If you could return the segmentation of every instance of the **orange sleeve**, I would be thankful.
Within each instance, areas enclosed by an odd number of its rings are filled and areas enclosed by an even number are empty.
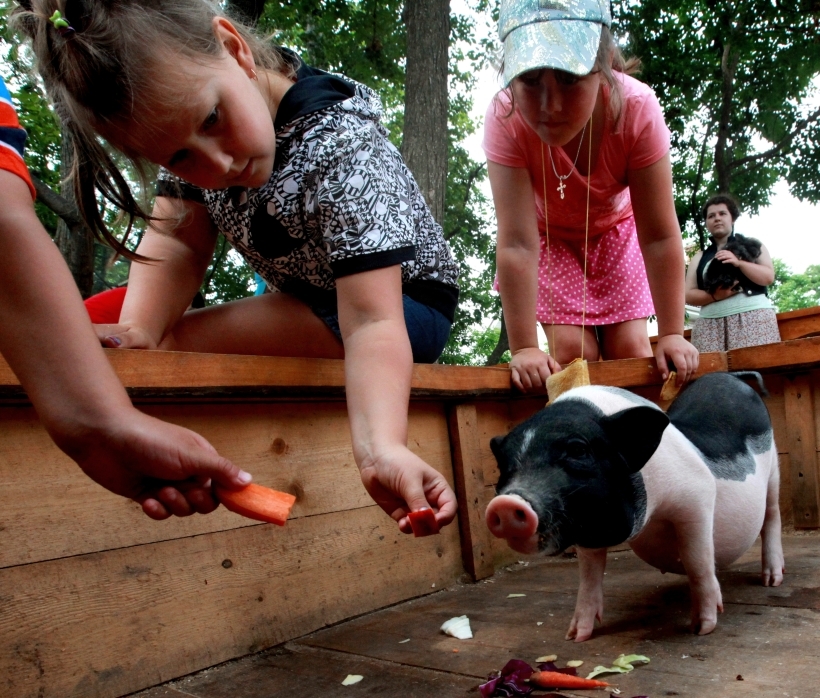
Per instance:
[[[26,138],[26,132],[20,125],[16,112],[4,83],[0,78],[0,168],[11,172],[19,176],[28,184],[33,199],[36,198],[36,193],[27,168],[23,159],[23,149]]]

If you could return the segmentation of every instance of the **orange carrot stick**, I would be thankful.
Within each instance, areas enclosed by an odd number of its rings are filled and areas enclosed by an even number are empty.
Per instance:
[[[594,679],[588,679],[558,672],[544,671],[536,671],[531,676],[529,680],[532,684],[545,688],[576,688],[580,689],[591,688],[600,688],[607,687],[611,684]]]
[[[214,488],[218,499],[228,510],[246,517],[252,519],[280,525],[284,525],[296,500],[295,496],[255,484],[251,484],[240,490],[230,490],[215,483]]]

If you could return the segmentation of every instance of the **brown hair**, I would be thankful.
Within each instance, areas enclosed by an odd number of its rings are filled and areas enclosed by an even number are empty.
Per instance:
[[[721,193],[710,196],[702,207],[702,215],[705,220],[709,207],[722,204],[726,205],[729,212],[734,223],[741,214],[737,200],[730,194]]]
[[[596,59],[593,70],[597,69],[602,72],[604,80],[610,88],[611,92],[609,107],[609,113],[615,123],[619,120],[623,104],[622,87],[614,73],[619,72],[630,76],[641,71],[641,60],[636,57],[625,58],[609,27],[603,25]],[[515,111],[515,97],[510,85],[503,90],[510,97],[510,110],[503,116],[507,118],[511,117]],[[503,75],[504,65],[503,60],[498,75]]]
[[[74,155],[72,169],[67,178],[72,180],[79,209],[91,231],[129,259],[141,259],[123,245],[137,219],[151,221],[145,204],[137,201],[117,163],[118,156],[101,140],[93,125],[128,122],[135,118],[148,90],[156,95],[158,47],[165,46],[180,55],[196,60],[218,57],[223,49],[213,32],[212,20],[225,15],[214,0],[33,0],[14,12],[13,21],[31,40],[39,71],[62,122],[64,137],[69,139]],[[292,71],[277,50],[265,44],[246,27],[234,22],[237,30],[250,45],[256,65],[285,74]],[[124,212],[128,223],[123,241],[118,240],[107,226],[99,206],[98,195]],[[143,159],[125,152],[124,156],[133,164],[145,192],[151,170]],[[58,28],[48,19],[58,10],[72,29]],[[167,105],[172,106],[175,96],[169,89]]]

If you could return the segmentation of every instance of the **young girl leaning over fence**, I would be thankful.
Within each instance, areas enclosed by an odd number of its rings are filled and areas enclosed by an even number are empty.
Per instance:
[[[86,221],[101,236],[121,249],[106,227],[96,200],[100,194],[131,216],[151,223],[136,253],[153,261],[133,264],[119,325],[101,328],[106,346],[226,353],[345,358],[346,388],[354,452],[365,487],[374,499],[408,533],[408,512],[432,505],[441,526],[452,521],[456,510],[455,496],[441,475],[407,448],[407,418],[412,362],[434,362],[445,345],[458,298],[455,262],[410,173],[379,123],[381,108],[377,96],[364,85],[305,66],[295,54],[267,46],[221,13],[218,3],[205,0],[104,1],[100,0],[33,0],[31,10],[18,13],[18,23],[30,37],[48,89],[65,122],[75,151],[77,198]],[[220,232],[276,292],[191,312],[184,312],[200,286]],[[100,137],[144,171],[146,162],[161,166],[153,214],[142,209]]]
[[[513,381],[521,390],[541,385],[557,366],[583,354],[588,360],[652,356],[645,319],[656,312],[660,331],[656,357],[665,379],[671,358],[681,381],[691,376],[698,364],[698,352],[683,337],[684,303],[684,259],[673,197],[668,133],[658,101],[650,89],[628,75],[629,70],[611,36],[608,3],[595,0],[548,2],[541,0],[501,0],[499,30],[504,46],[503,89],[493,100],[486,114],[484,145],[498,222],[497,270],[511,352]],[[538,349],[535,321],[545,327],[552,357]]]

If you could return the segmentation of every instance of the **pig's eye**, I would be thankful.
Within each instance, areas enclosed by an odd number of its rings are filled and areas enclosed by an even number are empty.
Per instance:
[[[588,453],[588,446],[586,442],[581,440],[573,440],[568,442],[567,443],[565,449],[566,456],[572,459],[580,459],[585,457]]]

